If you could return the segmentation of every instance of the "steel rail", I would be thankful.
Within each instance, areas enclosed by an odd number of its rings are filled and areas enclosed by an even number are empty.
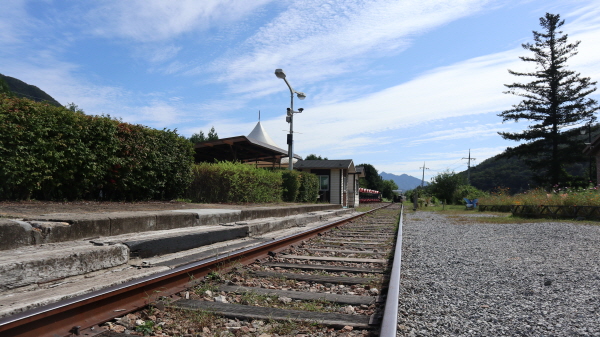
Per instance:
[[[400,279],[402,249],[403,206],[402,204],[400,212],[394,257],[389,283],[385,306],[380,333],[379,337],[396,337],[398,316],[398,305],[400,285],[401,277]]]
[[[204,276],[215,270],[227,270],[228,264],[235,263],[249,264],[257,259],[266,257],[270,253],[277,253],[296,243],[306,240],[334,227],[339,226],[392,204],[388,204],[363,213],[337,221],[327,223],[305,231],[280,238],[275,240],[211,257],[169,270],[75,297],[0,319],[0,335],[4,337],[29,337],[33,336],[46,337],[53,337],[77,335],[81,330],[90,328],[96,325],[137,310],[161,297],[176,294],[196,284]]]

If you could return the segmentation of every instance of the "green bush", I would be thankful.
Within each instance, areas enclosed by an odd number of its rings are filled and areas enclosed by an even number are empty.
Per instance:
[[[300,172],[296,171],[284,170],[286,171],[282,171],[282,197],[283,201],[290,202],[294,202],[298,199],[300,184]]]
[[[160,131],[140,126],[123,123],[105,116],[90,116],[65,108],[0,94],[0,199],[14,200],[31,198],[49,200],[95,199],[101,197],[120,200],[171,199],[179,196],[190,182],[193,159],[193,148],[185,138],[178,136],[175,131],[164,130]]]
[[[215,203],[239,203],[262,202],[276,202],[281,201],[282,191],[282,179],[281,172],[275,172],[245,164],[229,162],[220,162],[216,163],[203,163],[195,165],[193,169],[193,179],[186,193],[186,197],[190,199],[194,202]]]
[[[193,147],[186,138],[177,135],[175,131],[165,130],[161,131],[144,127],[140,125],[133,125],[125,123],[119,123],[116,128],[116,135],[119,140],[120,146],[108,177],[105,190],[109,198],[114,199],[136,200],[159,199],[173,199],[179,197],[188,186],[192,179],[191,172],[193,161]]]
[[[453,195],[453,204],[458,204],[456,205],[464,204],[464,199],[462,198],[467,198],[472,200],[487,196],[488,194],[485,192],[480,190],[473,186],[469,185],[462,185],[457,187]]]
[[[297,201],[302,202],[315,203],[319,195],[319,180],[317,175],[311,173],[305,172],[300,172],[300,184],[298,196]]]

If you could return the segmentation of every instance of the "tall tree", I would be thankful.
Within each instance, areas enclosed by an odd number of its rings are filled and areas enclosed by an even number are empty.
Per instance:
[[[574,161],[584,147],[563,134],[563,128],[585,122],[592,123],[595,119],[594,113],[599,109],[598,102],[586,97],[597,89],[589,77],[580,77],[580,73],[567,69],[567,61],[576,54],[580,41],[568,43],[568,36],[558,29],[565,24],[558,14],[547,14],[539,19],[543,32],[533,31],[534,43],[525,43],[521,47],[532,52],[534,56],[523,56],[519,58],[526,62],[535,64],[535,71],[528,72],[508,71],[512,75],[532,78],[532,82],[505,84],[508,89],[505,93],[523,97],[522,102],[499,114],[504,121],[513,120],[517,122],[522,119],[532,121],[527,129],[521,132],[498,132],[505,139],[528,142],[515,148],[508,148],[507,153],[523,158],[535,173],[540,184],[553,184],[568,183],[570,179],[564,168],[565,164]],[[534,144],[534,140],[544,140]]]
[[[362,166],[364,170],[365,174],[365,178],[360,178],[359,182],[360,186],[366,188],[381,191],[383,187],[383,180],[376,169],[373,165],[364,163],[357,166]]]
[[[190,142],[195,143],[203,142],[207,140],[202,130],[200,130],[199,133],[195,133],[189,138]]]
[[[206,136],[202,130],[199,131],[199,133],[195,133],[189,138],[190,142],[195,143],[203,142],[205,141],[218,140],[219,138],[217,133],[215,130],[214,125],[210,130],[208,134]]]
[[[218,140],[219,138],[217,132],[215,130],[214,125],[210,130],[207,136],[207,140]]]
[[[326,157],[317,156],[316,154],[310,154],[306,156],[305,160],[328,160],[328,158]]]

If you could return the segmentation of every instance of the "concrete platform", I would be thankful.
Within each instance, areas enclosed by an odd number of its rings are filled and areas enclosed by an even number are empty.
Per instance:
[[[292,234],[310,227],[357,214],[351,209],[341,209],[338,205],[335,210],[325,210],[302,213],[303,208],[275,209],[263,208],[250,211],[240,210],[209,209],[150,212],[131,212],[115,214],[64,214],[44,216],[44,220],[34,219],[0,219],[0,234],[3,241],[13,237],[13,245],[17,247],[0,251],[0,317],[11,315],[28,309],[124,282],[181,265],[182,261],[190,262],[250,245],[279,236]],[[50,241],[72,237],[74,233],[84,239],[59,242]],[[195,219],[186,223],[192,226],[181,226],[176,219]],[[108,233],[121,233],[116,235],[100,235],[108,227]],[[122,233],[133,228],[144,231]],[[311,204],[310,210],[319,209]],[[276,214],[270,217],[262,217],[270,214]],[[30,240],[26,240],[28,232]]]
[[[81,213],[56,213],[16,219],[0,218],[0,251],[26,246],[69,241],[141,232],[167,230],[178,228],[201,226],[207,226],[271,217],[283,217],[311,212],[341,209],[340,205],[322,204],[301,205],[272,207],[255,207],[243,209],[194,209],[159,211],[121,212]]]

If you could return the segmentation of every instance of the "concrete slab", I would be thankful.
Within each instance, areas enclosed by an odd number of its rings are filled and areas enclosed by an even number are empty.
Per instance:
[[[96,213],[94,214],[55,214],[42,216],[30,219],[23,219],[23,221],[30,223],[38,229],[42,235],[40,241],[35,244],[43,243],[62,242],[100,236],[107,236],[111,234],[110,229],[110,216],[106,213]],[[0,244],[0,250],[5,249],[5,243],[3,240]]]
[[[0,291],[8,290],[33,284],[45,283],[54,280],[87,273],[124,264],[128,262],[128,249],[125,245],[97,246],[87,243],[76,242],[57,245],[42,245],[19,248],[0,255]]]
[[[339,209],[334,212],[328,211],[297,215],[286,219],[275,218],[233,222],[222,226],[199,226],[119,235],[62,243],[45,244],[4,251],[0,251],[0,275],[7,277],[0,281],[3,286],[0,290],[0,317],[23,311],[35,307],[96,290],[181,265],[182,261],[191,262],[251,245],[261,241],[269,241],[274,238],[292,234],[313,226],[318,226],[328,222],[354,215],[353,209]],[[176,252],[142,259],[138,258],[130,259],[130,249],[124,242],[143,242],[150,247],[157,242],[161,242],[167,247],[177,247]],[[202,233],[210,240],[212,233],[246,233],[253,237],[243,237],[207,245],[203,245]],[[183,250],[193,239],[196,234],[198,248]],[[107,255],[111,251],[115,254],[120,252],[119,259]],[[113,263],[106,265],[99,270],[95,268],[108,261]],[[95,256],[98,261],[90,262],[85,259]],[[176,237],[185,238],[179,241]],[[22,228],[27,227],[25,222]]]
[[[302,205],[265,207],[258,207],[242,209],[186,209],[162,211],[116,212],[88,213],[61,213],[45,214],[17,220],[22,221],[19,226],[15,225],[14,220],[3,220],[0,224],[0,251],[27,245],[62,242],[75,240],[95,238],[141,232],[200,226],[212,226],[224,223],[229,223],[262,218],[284,217],[318,211],[342,209],[339,205],[317,204]],[[263,232],[270,230],[266,227]]]
[[[160,237],[146,238],[122,242],[130,249],[130,256],[144,258],[178,252],[216,243],[241,238],[248,236],[248,226],[238,226],[240,227],[216,228],[210,228],[199,231],[197,230],[192,232],[172,234]]]
[[[26,222],[22,221],[4,219],[0,218],[0,243],[7,249],[14,249],[19,247],[33,244],[33,236],[32,232],[34,232],[32,225]]]

